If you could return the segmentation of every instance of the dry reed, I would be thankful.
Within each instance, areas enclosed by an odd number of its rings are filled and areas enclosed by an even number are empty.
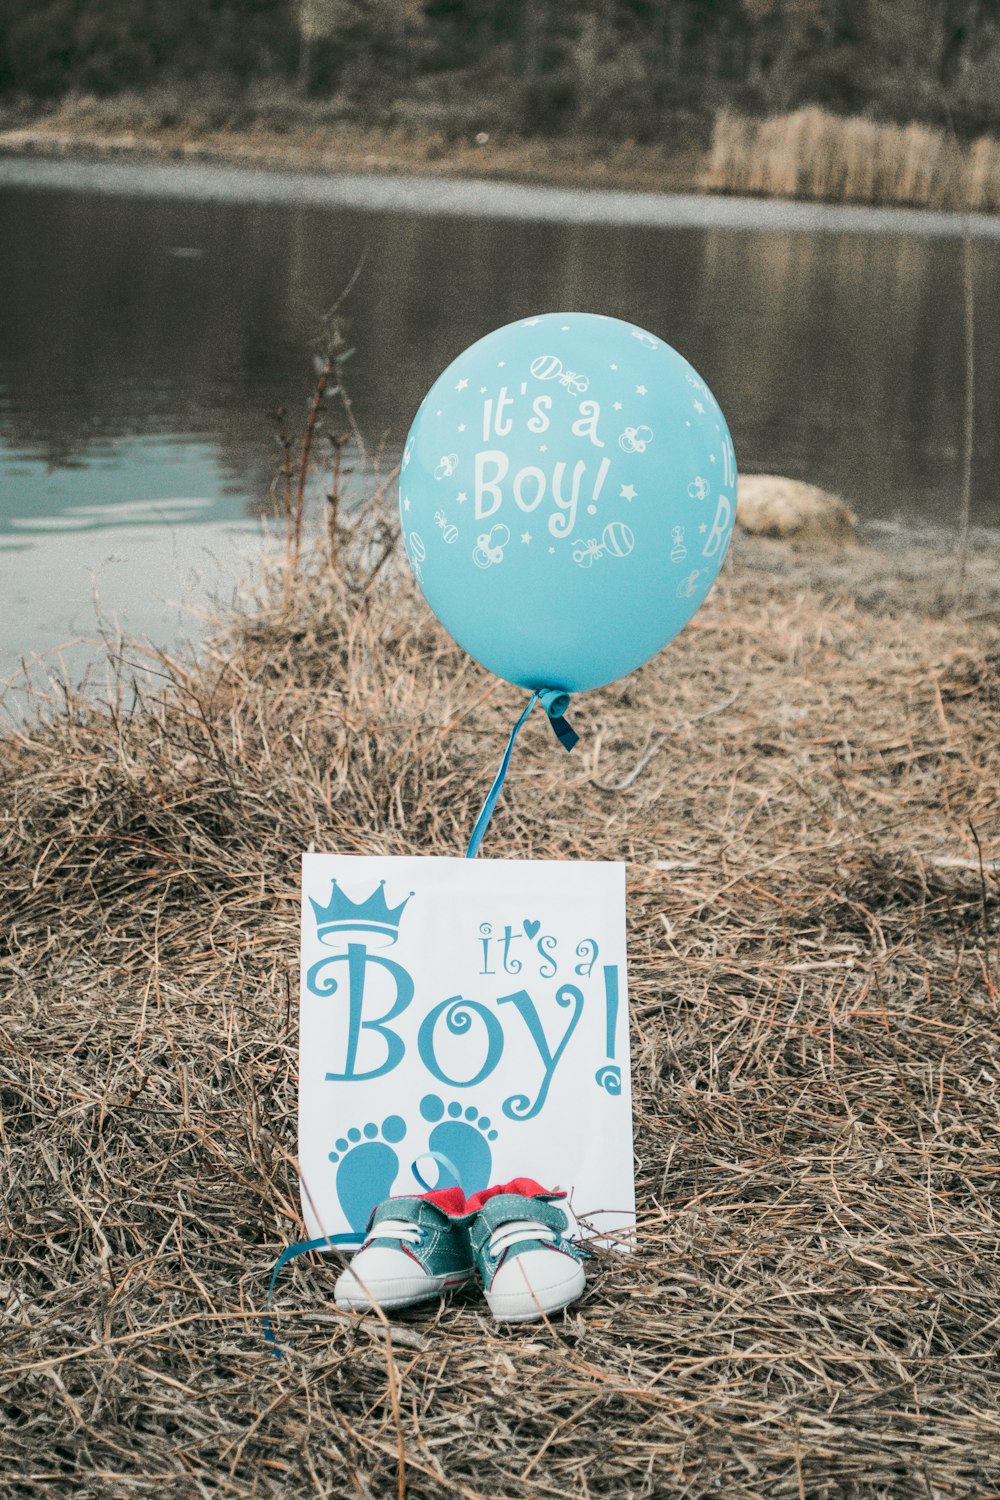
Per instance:
[[[154,656],[148,677],[96,707],[70,692],[0,740],[1,1146],[4,1155],[0,1460],[6,1495],[300,1497],[819,1497],[987,1496],[1000,1485],[1000,1284],[997,1243],[998,949],[1000,575],[996,557],[970,560],[967,619],[929,611],[925,564],[857,552],[822,563],[744,538],[716,593],[671,649],[636,675],[577,704],[583,743],[566,758],[542,724],[529,723],[485,852],[491,856],[627,858],[639,1227],[637,1255],[597,1254],[584,1301],[551,1324],[499,1331],[474,1295],[385,1324],[335,1313],[329,1263],[295,1264],[279,1288],[276,1317],[287,1358],[273,1361],[259,1334],[264,1290],[275,1255],[300,1234],[294,1166],[297,864],[300,851],[459,853],[521,695],[489,679],[446,639],[392,559],[365,585],[385,521],[341,550],[342,565],[278,576],[254,609],[229,621],[199,662]]]
[[[857,117],[845,119],[812,107],[787,115],[758,120],[743,119],[723,110],[716,121],[703,184],[711,190],[830,201],[901,205],[989,212],[1000,209],[1000,143],[985,137],[964,148],[945,131],[914,123],[902,127]]]

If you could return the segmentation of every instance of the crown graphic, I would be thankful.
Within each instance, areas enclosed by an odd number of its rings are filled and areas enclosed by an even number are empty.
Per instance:
[[[389,908],[384,895],[385,880],[381,881],[369,897],[361,903],[353,901],[338,885],[334,878],[329,901],[325,907],[310,897],[317,925],[317,936],[321,942],[327,942],[332,934],[365,933],[387,938],[390,944],[395,943],[402,914],[413,892],[394,908]]]

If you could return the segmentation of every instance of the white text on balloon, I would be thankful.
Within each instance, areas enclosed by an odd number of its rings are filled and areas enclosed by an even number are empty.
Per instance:
[[[529,513],[537,509],[551,488],[551,498],[556,510],[548,520],[548,531],[555,537],[566,537],[575,527],[580,495],[588,464],[579,459],[573,468],[569,495],[563,495],[567,465],[562,460],[554,464],[550,479],[540,467],[532,465],[521,468],[512,477],[510,493],[514,501],[523,512]],[[498,512],[505,498],[501,483],[508,477],[510,465],[507,454],[501,450],[480,450],[475,456],[475,514],[479,521]],[[592,491],[592,500],[597,502],[610,467],[610,459],[603,458],[598,468]]]
[[[727,495],[719,495],[716,511],[711,530],[702,549],[702,556],[708,558],[716,556],[728,534],[731,515],[731,503]]]
[[[482,436],[483,442],[489,442],[493,437],[506,438],[513,432],[514,424],[512,413],[516,399],[509,394],[507,386],[501,386],[496,398],[489,396],[483,401]],[[599,402],[585,399],[577,404],[579,415],[572,425],[573,435],[587,437],[598,447],[605,446],[598,433],[601,410]],[[530,431],[541,434],[549,429],[552,397],[540,394],[531,398],[531,415],[526,424]],[[522,395],[526,393],[526,387],[522,385]]]
[[[580,416],[572,425],[572,431],[574,435],[588,437],[595,446],[603,448],[605,445],[598,435],[597,426],[600,416],[600,405],[594,401],[582,401],[579,406]]]

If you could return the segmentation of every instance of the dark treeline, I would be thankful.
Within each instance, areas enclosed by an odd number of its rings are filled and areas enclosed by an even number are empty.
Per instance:
[[[991,129],[1000,121],[1000,0],[0,0],[0,95],[54,100],[73,92],[108,94],[134,90],[203,88],[231,101],[294,96],[334,103],[348,118],[455,130],[585,131],[634,139],[655,139],[684,121],[708,120],[723,105],[750,113],[775,113],[813,102],[843,113],[870,112],[882,118],[953,124],[963,135]]]

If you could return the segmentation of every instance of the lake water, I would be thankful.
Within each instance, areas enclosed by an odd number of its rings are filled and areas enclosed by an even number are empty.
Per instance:
[[[944,215],[480,184],[274,174],[190,165],[97,164],[0,158],[0,678],[9,675],[22,657],[59,650],[74,674],[96,657],[94,642],[118,622],[165,644],[199,628],[184,602],[235,588],[257,542],[277,459],[273,413],[282,404],[300,425],[312,387],[312,356],[320,318],[363,262],[346,310],[356,353],[348,368],[356,416],[369,445],[391,467],[425,388],[458,352],[495,326],[544,309],[581,308],[636,320],[679,348],[706,378],[727,413],[742,469],[785,473],[842,493],[868,522],[947,544],[937,528],[954,529],[960,487],[965,377],[961,224]],[[995,477],[1000,439],[1000,220],[974,219],[968,240],[975,305],[975,440],[972,520],[985,529],[1000,525]]]

